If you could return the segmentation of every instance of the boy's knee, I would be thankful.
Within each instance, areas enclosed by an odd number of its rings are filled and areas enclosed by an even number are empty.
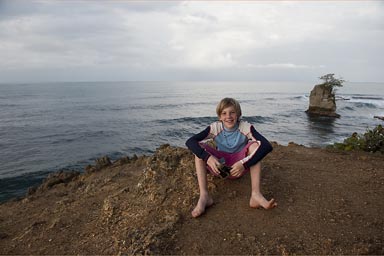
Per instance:
[[[259,146],[259,144],[257,143],[252,143],[249,147],[247,151],[247,155],[249,155],[256,150]]]

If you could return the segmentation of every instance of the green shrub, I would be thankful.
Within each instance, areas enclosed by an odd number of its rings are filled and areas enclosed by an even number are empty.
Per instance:
[[[381,124],[379,125],[372,130],[368,130],[364,135],[360,135],[354,132],[349,138],[345,139],[343,143],[335,143],[330,147],[334,148],[347,151],[356,150],[361,150],[369,152],[379,152],[384,153],[384,129]]]

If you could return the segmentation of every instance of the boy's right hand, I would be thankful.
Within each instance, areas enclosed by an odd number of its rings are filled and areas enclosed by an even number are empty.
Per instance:
[[[216,176],[219,176],[220,175],[220,171],[219,171],[218,167],[220,164],[220,163],[217,158],[211,155],[208,159],[207,161],[207,165],[209,166]]]

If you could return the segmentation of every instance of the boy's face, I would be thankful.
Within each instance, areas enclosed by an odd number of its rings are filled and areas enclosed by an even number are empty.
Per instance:
[[[225,128],[230,129],[234,128],[237,122],[238,118],[237,114],[234,107],[233,106],[229,106],[229,107],[223,109],[221,113],[220,112],[220,116],[219,120],[222,121],[225,127]]]

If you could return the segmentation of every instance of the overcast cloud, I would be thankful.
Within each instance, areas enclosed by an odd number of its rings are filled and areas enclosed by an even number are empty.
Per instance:
[[[247,1],[140,1],[36,1],[0,0],[0,82],[82,81],[173,80],[314,80],[325,73],[335,73],[349,81],[384,82],[383,61],[384,51],[384,3],[380,1]]]

